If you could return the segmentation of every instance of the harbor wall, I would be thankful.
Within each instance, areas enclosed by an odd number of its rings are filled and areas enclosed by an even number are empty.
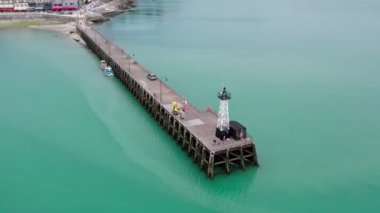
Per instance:
[[[47,20],[57,22],[71,22],[76,20],[76,17],[72,16],[66,16],[55,14],[51,14],[44,12],[19,12],[15,13],[0,13],[0,20],[15,21],[19,21],[42,20]]]
[[[53,13],[45,12],[11,12],[7,13],[0,13],[0,20],[11,21],[23,21],[40,20],[44,20],[61,23],[75,22],[77,18],[75,15],[65,15]],[[104,17],[103,15],[95,13],[94,13],[90,15],[86,15],[86,17],[88,21],[97,22],[102,22],[107,21],[110,19],[108,17]]]

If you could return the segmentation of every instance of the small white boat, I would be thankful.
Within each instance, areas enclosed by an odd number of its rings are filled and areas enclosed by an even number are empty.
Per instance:
[[[105,60],[101,60],[100,66],[102,70],[105,70],[107,66],[107,64]]]
[[[104,74],[107,76],[114,76],[114,74],[112,68],[109,66],[107,66],[104,70]]]

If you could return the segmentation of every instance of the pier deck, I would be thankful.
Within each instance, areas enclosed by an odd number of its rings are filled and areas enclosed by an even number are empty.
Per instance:
[[[214,112],[208,111],[200,111],[188,102],[184,119],[174,115],[171,110],[172,102],[182,103],[185,99],[163,81],[159,79],[152,81],[147,78],[148,71],[141,65],[132,59],[125,51],[114,44],[91,27],[85,25],[81,20],[77,25],[77,30],[88,46],[100,59],[104,60],[113,68],[115,76],[127,87],[136,98],[152,115],[160,124],[194,160],[206,173],[211,178],[217,173],[216,169],[229,173],[232,168],[240,168],[244,169],[249,165],[258,166],[255,144],[251,136],[241,140],[232,139],[225,141],[221,141],[215,137],[215,132],[217,120],[217,116]]]

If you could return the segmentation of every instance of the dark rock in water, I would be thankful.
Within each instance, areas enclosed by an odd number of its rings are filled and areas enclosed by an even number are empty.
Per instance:
[[[99,13],[96,14],[86,15],[87,20],[94,23],[99,23],[103,22],[108,21],[111,19],[107,17],[106,17]]]

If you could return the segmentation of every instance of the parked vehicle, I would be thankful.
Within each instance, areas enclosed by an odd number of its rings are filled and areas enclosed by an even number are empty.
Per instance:
[[[148,73],[147,78],[152,81],[156,80],[157,78],[155,74],[153,73]]]

